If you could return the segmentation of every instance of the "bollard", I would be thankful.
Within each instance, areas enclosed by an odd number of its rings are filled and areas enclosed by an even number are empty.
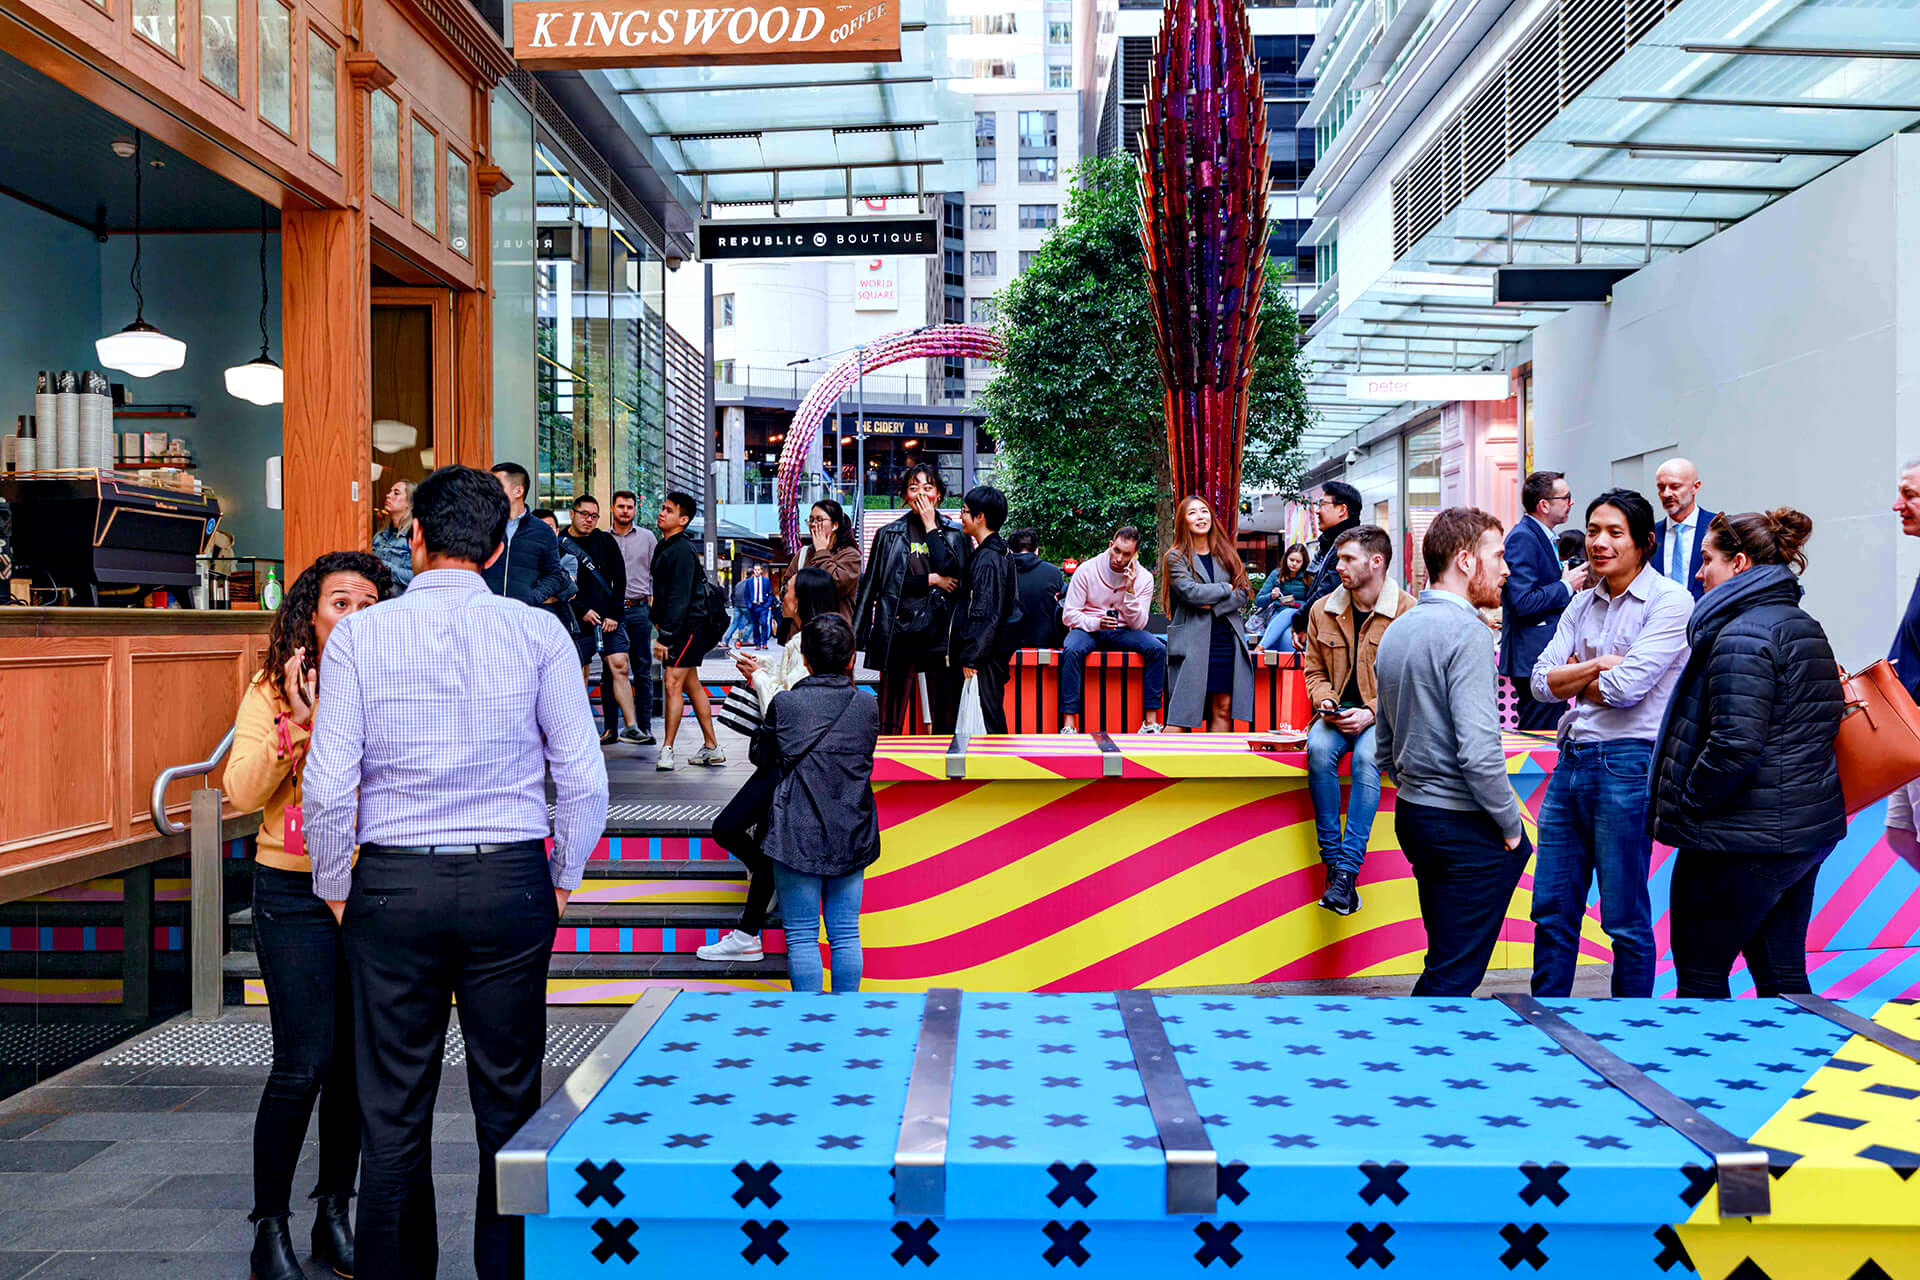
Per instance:
[[[203,1021],[217,1019],[223,1008],[223,960],[226,924],[224,906],[224,865],[221,835],[222,792],[217,788],[200,788],[192,792],[190,827],[190,973],[192,1018]]]

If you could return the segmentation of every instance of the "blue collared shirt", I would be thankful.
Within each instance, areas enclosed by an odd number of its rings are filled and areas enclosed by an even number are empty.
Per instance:
[[[1598,675],[1598,684],[1605,706],[1577,698],[1559,725],[1562,738],[1569,741],[1656,740],[1677,679],[1691,651],[1685,636],[1695,601],[1686,587],[1647,564],[1619,597],[1610,597],[1604,580],[1577,594],[1561,616],[1554,635],[1540,655],[1530,676],[1535,699],[1554,702],[1546,677],[1553,668],[1610,654],[1622,655],[1622,662]]]
[[[303,782],[305,830],[316,895],[334,902],[347,898],[355,843],[410,845],[501,843],[549,836],[544,780],[550,768],[556,793],[550,876],[555,887],[573,890],[581,881],[585,862],[604,830],[608,797],[607,777],[572,639],[551,613],[490,592],[477,572],[440,568],[418,574],[405,595],[339,621],[322,652],[319,702]]]

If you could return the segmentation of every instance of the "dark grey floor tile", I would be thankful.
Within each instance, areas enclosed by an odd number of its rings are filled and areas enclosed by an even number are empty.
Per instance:
[[[434,1142],[432,1146],[432,1167],[437,1172],[478,1174],[478,1150],[472,1143]]]
[[[50,1113],[23,1112],[0,1116],[0,1140],[14,1139],[24,1137],[51,1123],[58,1118],[58,1114]]]
[[[189,1101],[201,1091],[198,1087],[147,1087],[139,1085],[68,1086],[43,1084],[30,1092],[36,1110],[120,1114],[169,1113]]]
[[[98,1155],[114,1144],[107,1141],[55,1141],[33,1138],[24,1140],[0,1141],[0,1172],[56,1172],[69,1170]]]
[[[469,1112],[436,1113],[433,1128],[433,1140],[438,1143],[459,1143],[470,1144],[476,1141],[476,1128],[474,1119]]]
[[[0,1252],[0,1280],[20,1280],[53,1255],[43,1252]]]
[[[127,1209],[91,1214],[39,1210],[0,1214],[0,1240],[6,1248],[18,1250],[130,1251],[161,1250],[186,1250],[209,1233],[231,1214],[223,1211],[173,1208],[159,1209]],[[131,1277],[139,1273],[129,1269],[119,1274]]]
[[[183,1170],[205,1173],[249,1173],[252,1166],[252,1143],[248,1141],[137,1141],[87,1144],[73,1143],[59,1145],[103,1147],[85,1166],[89,1172],[130,1170],[170,1176]],[[49,1146],[53,1144],[32,1140],[14,1146]]]
[[[95,1062],[78,1065],[48,1079],[45,1083],[47,1087],[114,1085],[128,1084],[142,1079],[155,1068],[150,1064],[107,1064]]]
[[[70,1252],[56,1255],[31,1274],[31,1280],[224,1280],[247,1276],[248,1258],[244,1251],[228,1254],[199,1253],[183,1251],[148,1252]]]
[[[125,1175],[140,1178],[146,1190],[130,1203],[136,1208],[232,1209],[244,1212],[251,1209],[253,1200],[251,1173],[194,1173],[173,1174],[156,1185],[150,1176],[139,1174]]]
[[[82,1209],[127,1207],[153,1189],[154,1179],[149,1175],[130,1171],[101,1172],[81,1168],[65,1172],[24,1172],[0,1173],[0,1205],[39,1209]]]
[[[253,1114],[257,1111],[262,1090],[260,1084],[214,1085],[206,1087],[192,1100],[181,1107],[176,1114],[233,1113]]]
[[[227,1142],[251,1138],[253,1120],[251,1115],[166,1113],[119,1113],[99,1111],[66,1115],[42,1129],[26,1141],[93,1139],[146,1142]]]
[[[250,1085],[257,1089],[264,1084],[270,1069],[264,1066],[181,1065],[150,1067],[136,1082],[142,1086],[187,1086]]]

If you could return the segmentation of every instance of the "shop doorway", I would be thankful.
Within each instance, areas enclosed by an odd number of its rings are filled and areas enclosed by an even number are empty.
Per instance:
[[[375,286],[372,291],[372,533],[388,527],[387,500],[397,484],[416,485],[439,464],[452,438],[453,390],[453,325],[451,292],[440,288]]]

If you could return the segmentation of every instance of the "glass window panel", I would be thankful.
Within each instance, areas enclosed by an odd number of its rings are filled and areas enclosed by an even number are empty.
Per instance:
[[[239,97],[238,21],[238,0],[200,0],[201,72],[203,79],[234,98]]]
[[[993,251],[973,251],[970,256],[970,274],[977,277],[997,275],[997,253]]]
[[[1019,160],[1018,180],[1022,183],[1051,183],[1057,180],[1057,160],[1053,157],[1024,157]]]
[[[466,160],[450,149],[447,153],[447,238],[449,246],[457,253],[470,257],[470,168]]]
[[[1057,224],[1058,214],[1058,206],[1052,205],[1027,204],[1019,207],[1019,225],[1021,229],[1051,229]]]
[[[994,230],[997,226],[997,206],[991,205],[974,205],[972,209],[972,228],[978,230]]]
[[[314,155],[330,164],[337,162],[337,61],[334,47],[309,27],[307,44],[307,104],[309,148]]]
[[[132,0],[134,29],[137,33],[171,54],[177,54],[177,0]]]
[[[370,128],[371,136],[371,189],[375,195],[397,209],[400,205],[399,103],[383,90],[371,94]]]
[[[1020,147],[1038,149],[1051,149],[1057,147],[1057,112],[1050,110],[1021,111],[1018,116]]]
[[[1024,272],[1030,267],[1037,256],[1037,251],[1027,250],[1020,250],[1019,255],[1019,271]]]
[[[1061,66],[1057,65],[1047,67],[1047,88],[1052,89],[1072,89],[1072,70],[1070,66]]]
[[[989,111],[977,111],[974,118],[975,122],[974,134],[976,148],[991,151],[996,144],[996,113]]]
[[[415,224],[431,234],[437,235],[439,230],[436,197],[436,170],[437,140],[435,135],[415,116],[411,121],[411,130],[409,156],[411,165],[410,182],[412,217]]]
[[[997,161],[992,158],[978,158],[976,162],[977,168],[977,177],[976,186],[991,186],[997,181]]]
[[[292,134],[292,80],[291,11],[278,0],[259,0],[258,75],[259,111],[263,119],[285,133]]]
[[[1054,44],[1071,44],[1071,23],[1067,21],[1050,21],[1047,25],[1047,42]]]
[[[989,297],[976,297],[969,300],[969,312],[971,323],[990,326],[997,319],[997,310],[995,300]]]

